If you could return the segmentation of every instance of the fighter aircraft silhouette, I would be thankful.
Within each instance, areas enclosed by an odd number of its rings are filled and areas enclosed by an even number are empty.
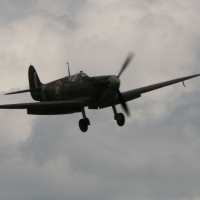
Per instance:
[[[117,112],[116,107],[117,104],[121,104],[122,107],[128,116],[130,112],[127,106],[126,102],[137,98],[141,97],[141,94],[158,89],[163,87],[182,82],[185,87],[184,81],[196,77],[200,75],[200,74],[184,77],[143,87],[124,92],[120,92],[119,88],[120,86],[120,79],[119,79],[121,75],[127,67],[134,55],[132,52],[130,52],[121,69],[118,75],[110,75],[104,76],[90,77],[81,71],[76,74],[71,76],[69,71],[69,76],[51,82],[46,84],[42,84],[40,80],[34,67],[30,64],[28,73],[30,89],[8,93],[6,95],[19,93],[30,92],[33,99],[40,102],[28,103],[10,104],[4,105],[0,105],[0,109],[27,109],[27,114],[40,115],[47,115],[70,114],[78,112],[82,112],[83,117],[79,122],[79,126],[81,131],[86,132],[88,129],[88,125],[90,125],[90,120],[86,117],[85,108],[86,106],[90,109],[100,109],[108,107],[112,107],[114,114],[114,118],[119,126],[123,126],[125,123],[125,119],[124,114]]]

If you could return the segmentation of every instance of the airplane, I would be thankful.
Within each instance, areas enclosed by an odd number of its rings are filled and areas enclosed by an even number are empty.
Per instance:
[[[120,103],[127,116],[131,115],[126,102],[138,98],[140,98],[142,94],[148,92],[167,86],[181,82],[183,82],[183,86],[185,87],[184,81],[190,79],[200,76],[200,74],[179,78],[135,89],[123,92],[120,92],[120,77],[134,56],[134,53],[130,52],[123,65],[118,75],[110,75],[102,76],[90,77],[82,71],[74,75],[70,75],[69,66],[68,64],[68,70],[69,76],[50,82],[46,84],[41,83],[38,75],[33,65],[30,65],[28,71],[29,85],[30,89],[13,92],[5,94],[6,95],[22,93],[29,92],[34,100],[39,102],[12,104],[0,105],[0,109],[27,109],[27,114],[38,115],[50,115],[69,114],[81,112],[83,117],[79,122],[79,127],[82,132],[86,132],[90,124],[90,120],[86,117],[85,107],[88,107],[88,109],[100,109],[110,107],[112,107],[114,114],[114,118],[119,126],[123,126],[125,123],[125,117],[123,113],[117,113],[116,105]]]

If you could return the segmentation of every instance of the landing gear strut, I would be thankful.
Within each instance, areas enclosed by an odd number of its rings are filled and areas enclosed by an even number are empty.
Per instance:
[[[82,111],[83,119],[80,119],[79,123],[79,127],[82,132],[86,132],[88,129],[88,125],[90,125],[90,121],[89,120],[86,116],[85,110],[83,106]]]
[[[112,102],[112,106],[114,113],[114,118],[119,126],[123,126],[125,123],[125,117],[123,113],[117,113],[116,107],[114,103],[115,102]]]

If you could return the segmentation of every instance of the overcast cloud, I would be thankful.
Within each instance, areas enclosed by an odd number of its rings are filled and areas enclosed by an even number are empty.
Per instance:
[[[140,98],[129,103],[132,116],[127,119],[124,127],[118,127],[114,120],[112,108],[97,110],[86,110],[87,115],[91,122],[87,133],[83,133],[79,130],[78,121],[82,117],[81,113],[71,115],[51,116],[31,116],[20,110],[0,110],[0,198],[6,200],[52,200],[56,199],[91,200],[200,200],[200,183],[200,78],[185,81],[186,89],[181,83],[146,94]],[[34,65],[42,82],[46,83],[62,77],[67,76],[66,62],[69,61],[71,73],[75,73],[82,70],[90,76],[112,74],[116,75],[130,50],[136,53],[134,60],[123,74],[121,78],[121,91],[128,90],[184,76],[200,73],[200,1],[196,0],[187,1],[183,0],[103,0],[99,1],[85,0],[0,0],[0,104],[27,102],[33,102],[29,94],[3,96],[6,92],[28,88],[28,68],[30,63]],[[121,113],[121,106],[116,107]]]

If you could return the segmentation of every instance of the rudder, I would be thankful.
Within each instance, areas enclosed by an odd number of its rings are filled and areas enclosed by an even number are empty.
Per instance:
[[[30,65],[29,68],[28,72],[29,84],[30,89],[35,89],[39,88],[38,89],[42,87],[43,84],[41,82],[35,69],[34,66]],[[34,100],[40,101],[42,100],[41,93],[40,91],[31,91],[31,93],[30,91],[31,95]]]

